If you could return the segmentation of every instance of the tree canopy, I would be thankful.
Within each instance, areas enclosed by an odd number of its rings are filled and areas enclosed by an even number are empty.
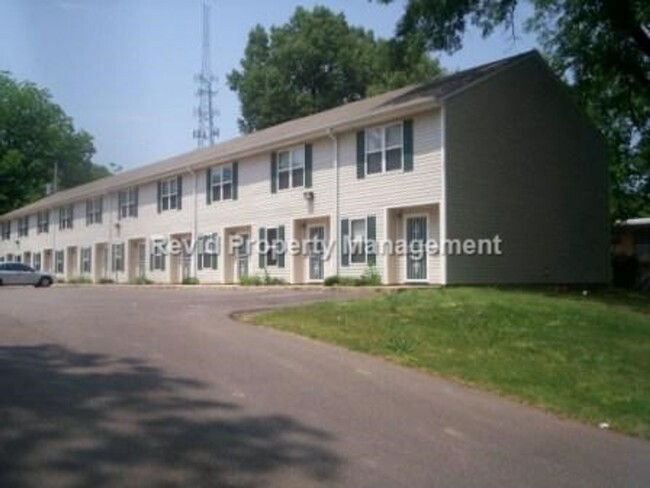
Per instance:
[[[95,151],[91,137],[87,132],[75,130],[72,121],[57,104],[53,102],[49,93],[30,82],[17,82],[8,72],[0,72],[0,214],[4,213],[43,197],[46,184],[52,182],[55,162],[58,166],[58,188],[63,189],[78,185],[109,174],[109,169],[92,163],[91,159]]]
[[[232,71],[228,76],[229,87],[237,93],[241,103],[242,116],[239,122],[240,130],[245,133],[255,131],[285,121],[321,111],[374,94],[438,75],[440,71],[438,63],[427,56],[423,43],[412,39],[404,43],[375,38],[372,32],[348,24],[343,14],[337,14],[324,7],[315,7],[312,11],[299,7],[285,25],[271,27],[269,32],[259,24],[250,31],[244,57],[241,61],[241,69]]]
[[[477,26],[485,37],[499,27],[514,32],[516,8],[523,3],[531,4],[533,14],[524,25],[527,30],[536,34],[545,54],[555,71],[571,86],[576,98],[605,136],[609,144],[611,155],[610,173],[612,216],[618,218],[650,214],[650,3],[646,0],[484,0],[449,1],[408,0],[404,14],[397,24],[397,39],[408,43],[413,38],[424,43],[429,50],[452,53],[462,47],[463,36],[469,26]],[[394,0],[379,0],[388,4]]]

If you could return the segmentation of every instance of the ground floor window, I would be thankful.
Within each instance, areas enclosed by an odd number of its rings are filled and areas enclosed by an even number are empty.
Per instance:
[[[151,271],[165,271],[165,252],[164,247],[162,241],[152,241],[152,251],[150,257],[150,267]]]
[[[198,258],[198,269],[211,269],[216,270],[218,267],[218,235],[214,233],[212,234],[205,235],[200,238]]]
[[[40,271],[41,269],[41,253],[35,253],[33,256],[33,267],[36,271]]]

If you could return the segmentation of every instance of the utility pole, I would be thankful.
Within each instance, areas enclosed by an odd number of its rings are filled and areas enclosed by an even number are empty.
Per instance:
[[[216,126],[215,120],[218,115],[218,111],[215,106],[214,99],[217,93],[216,83],[218,78],[212,74],[210,38],[210,17],[211,7],[206,0],[202,5],[202,61],[201,72],[194,77],[198,87],[196,94],[199,100],[199,104],[195,111],[198,121],[197,127],[193,132],[193,137],[197,140],[198,148],[214,145],[216,140],[219,136],[219,130]]]

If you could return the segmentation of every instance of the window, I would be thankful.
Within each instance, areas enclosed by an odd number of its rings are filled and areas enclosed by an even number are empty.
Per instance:
[[[152,250],[150,258],[151,260],[150,264],[150,268],[152,271],[156,270],[165,271],[165,255],[164,240],[153,240],[152,243]]]
[[[159,182],[159,210],[164,211],[174,209],[180,209],[180,187],[182,184],[181,178],[173,178]]]
[[[103,206],[103,197],[95,197],[97,198],[88,199],[86,202],[86,225],[97,224],[102,222]]]
[[[366,170],[367,174],[381,173],[382,172],[402,169],[403,163],[403,128],[401,123],[391,125],[367,129],[365,133],[366,141]]]
[[[278,153],[278,186],[279,190],[304,186],[305,158],[305,150],[303,145],[290,150],[284,151]]]
[[[18,235],[19,237],[28,236],[29,230],[29,216],[25,216],[18,219]]]
[[[49,233],[49,210],[45,210],[38,212],[37,217],[37,231],[39,234],[44,233]]]
[[[217,269],[218,265],[218,235],[216,233],[205,235],[200,238],[198,260],[198,269]]]
[[[267,228],[266,231],[266,243],[267,247],[265,251],[266,257],[266,266],[277,266],[278,262],[278,228]]]
[[[352,263],[366,263],[366,219],[350,220],[350,230],[351,260]]]
[[[91,271],[91,256],[92,254],[91,247],[86,247],[81,249],[81,273],[85,274],[89,274]]]
[[[67,229],[71,229],[73,226],[73,206],[71,203],[70,205],[64,206],[59,208],[59,230]]]
[[[138,213],[137,211],[138,199],[138,187],[132,187],[118,192],[118,218],[137,217]]]
[[[112,251],[111,255],[112,257],[111,264],[111,268],[113,272],[124,272],[124,249],[125,247],[123,243],[121,244],[112,244]]]
[[[65,251],[61,250],[55,252],[55,273],[60,274],[64,273],[64,252]]]
[[[32,263],[34,268],[36,271],[40,271],[41,269],[41,253],[35,253],[32,259],[33,259]]]
[[[1,227],[1,236],[2,240],[9,240],[11,237],[11,222],[9,221],[5,221],[7,222],[2,222]]]
[[[211,189],[210,187],[212,201],[228,200],[233,199],[233,168],[231,164],[218,167],[212,169],[211,176]]]
[[[12,262],[14,261],[14,257],[13,254],[7,254],[6,257],[6,261],[8,262]]]

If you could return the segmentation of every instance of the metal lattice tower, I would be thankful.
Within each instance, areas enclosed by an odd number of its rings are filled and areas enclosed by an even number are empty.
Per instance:
[[[213,145],[219,136],[219,130],[216,126],[215,120],[218,115],[218,111],[215,106],[214,99],[217,93],[217,77],[212,74],[210,39],[210,15],[211,7],[205,0],[202,5],[202,61],[201,72],[194,77],[198,87],[196,94],[199,100],[199,104],[195,111],[198,121],[198,126],[193,132],[193,136],[197,141],[199,148]]]

